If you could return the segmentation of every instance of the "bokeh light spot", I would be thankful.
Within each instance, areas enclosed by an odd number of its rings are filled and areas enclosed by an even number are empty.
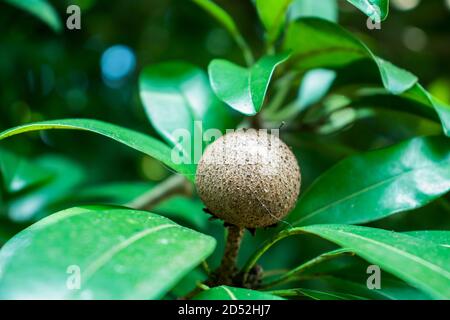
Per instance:
[[[136,58],[134,53],[132,49],[126,46],[122,45],[114,45],[106,50],[102,55],[101,60],[101,69],[103,78],[108,86],[115,87],[120,86],[128,75],[134,71],[136,64]]]
[[[232,45],[231,40],[227,33],[222,29],[212,29],[208,34],[206,38],[205,44],[206,48],[211,54],[216,55],[224,55],[230,51]]]
[[[392,0],[392,4],[395,8],[399,10],[406,11],[411,10],[415,8],[420,4],[420,0]]]
[[[414,51],[418,52],[423,50],[426,46],[428,41],[428,38],[426,34],[423,30],[416,27],[409,27],[404,30],[403,35],[403,42],[406,47],[411,50]]]

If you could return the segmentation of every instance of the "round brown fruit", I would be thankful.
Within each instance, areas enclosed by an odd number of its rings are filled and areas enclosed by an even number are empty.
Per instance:
[[[212,214],[230,224],[247,228],[258,228],[273,225],[280,221],[294,208],[299,194],[301,181],[300,168],[294,155],[287,145],[277,137],[268,133],[264,130],[246,129],[226,134],[207,147],[198,165],[196,177],[196,186],[199,196]]]

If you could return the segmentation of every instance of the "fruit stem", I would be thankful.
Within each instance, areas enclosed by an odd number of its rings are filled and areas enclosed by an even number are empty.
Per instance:
[[[233,285],[233,279],[237,272],[237,268],[236,264],[240,246],[244,233],[245,229],[234,225],[227,226],[228,232],[226,245],[224,255],[222,259],[220,267],[216,270],[217,278],[217,283],[223,285]]]
[[[174,174],[141,196],[126,204],[126,206],[137,209],[144,210],[150,210],[156,205],[162,201],[166,199],[175,195],[183,195],[190,196],[193,191],[193,187],[184,176],[180,175]]]
[[[250,124],[252,128],[258,130],[263,128],[263,125],[261,117],[259,113],[250,118]]]

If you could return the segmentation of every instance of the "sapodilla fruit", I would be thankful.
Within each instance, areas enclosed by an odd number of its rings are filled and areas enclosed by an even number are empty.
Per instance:
[[[212,214],[230,224],[251,229],[273,225],[282,220],[295,206],[300,190],[301,178],[299,165],[294,155],[287,145],[277,137],[268,133],[264,130],[246,129],[226,134],[208,146],[199,162],[195,182],[198,194]]]

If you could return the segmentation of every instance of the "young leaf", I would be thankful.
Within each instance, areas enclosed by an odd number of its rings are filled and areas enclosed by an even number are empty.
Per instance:
[[[285,21],[286,17],[286,13],[290,4],[291,4],[292,0],[256,0],[256,7],[260,18],[267,32],[268,43],[271,43],[275,41],[278,36]]]
[[[304,110],[310,106],[320,101],[328,92],[332,85],[332,84],[336,77],[336,72],[332,70],[322,69],[314,69],[306,73],[303,78],[299,89],[298,98],[296,102],[296,111],[300,112]]]
[[[348,158],[339,163],[320,177],[316,181],[301,197],[297,206],[291,214],[290,219],[294,225],[307,225],[321,223],[334,223],[359,224],[377,220],[398,212],[410,210],[423,206],[450,190],[450,141],[444,137],[420,137],[387,148],[366,153]]]
[[[211,128],[220,130],[224,134],[226,129],[235,128],[235,122],[230,113],[229,109],[217,99],[210,87],[208,77],[204,71],[190,64],[182,62],[166,62],[145,68],[140,77],[140,95],[149,119],[154,127],[169,144],[176,146],[179,142],[176,134],[183,130],[190,134],[191,140],[186,144],[191,150],[184,150],[192,160],[194,156],[195,144],[198,141],[202,142],[202,132]],[[197,153],[200,158],[202,144]],[[200,136],[195,139],[196,135]]]
[[[18,192],[49,180],[52,178],[52,173],[48,170],[39,166],[34,163],[11,152],[3,148],[0,148],[0,176],[2,179],[5,190],[10,193]]]
[[[4,0],[4,1],[25,11],[26,11],[35,16],[45,23],[50,27],[56,32],[60,32],[62,29],[62,25],[57,13],[51,4],[50,4],[45,0],[30,0],[26,1],[22,0]]]
[[[64,119],[62,120],[57,120],[38,122],[24,125],[9,129],[0,133],[0,140],[4,139],[11,136],[26,132],[32,131],[56,129],[79,130],[93,132],[105,136],[146,154],[162,162],[172,169],[177,171],[182,174],[186,175],[188,179],[193,180],[195,176],[195,167],[188,165],[176,163],[172,160],[172,149],[160,141],[152,137],[142,133],[101,121],[89,119]]]
[[[0,251],[0,298],[5,299],[159,299],[185,275],[210,254],[215,246],[215,239],[180,226],[167,219],[148,212],[102,206],[73,208],[51,215],[21,232],[10,240]],[[79,284],[79,290],[73,290]]]
[[[323,0],[319,1],[315,0],[294,0],[291,5],[289,9],[288,16],[288,21],[294,21],[300,18],[305,17],[315,17],[320,18],[331,21],[336,22],[338,21],[338,5],[337,0]]]
[[[45,155],[40,157],[35,161],[36,165],[45,169],[52,173],[52,178],[39,186],[12,198],[7,204],[8,215],[11,220],[18,222],[33,222],[54,212],[52,206],[69,197],[75,192],[77,188],[85,178],[85,171],[78,164],[63,157],[52,155]]]
[[[194,300],[283,300],[283,299],[274,295],[267,293],[246,289],[229,287],[227,286],[219,286],[202,292],[196,296],[195,296]]]
[[[389,11],[389,0],[346,0],[360,10],[376,22],[383,21],[387,18]]]
[[[260,111],[273,73],[277,66],[289,58],[289,54],[285,53],[276,55],[264,56],[249,69],[238,66],[226,60],[213,60],[209,66],[209,76],[212,88],[218,98],[226,103],[234,109],[246,115],[254,115]]]
[[[399,68],[388,62],[376,56],[369,50],[367,46],[337,24],[324,20],[316,18],[303,18],[297,21],[292,22],[288,28],[284,45],[285,50],[292,50],[293,54],[291,59],[297,68],[303,71],[315,68],[339,68],[361,59],[371,59],[378,67],[382,81],[386,89],[394,94],[400,94],[411,88],[417,82],[418,78],[409,72]]]
[[[335,243],[344,248],[352,251],[364,259],[379,266],[383,270],[389,272],[413,286],[418,288],[438,299],[450,299],[450,249],[432,242],[403,234],[385,230],[359,226],[334,224],[336,225],[317,225],[300,228],[293,228],[282,232],[262,246],[263,250],[259,250],[251,259],[247,266],[251,265],[269,248],[280,240],[292,235],[306,233],[314,234]]]

